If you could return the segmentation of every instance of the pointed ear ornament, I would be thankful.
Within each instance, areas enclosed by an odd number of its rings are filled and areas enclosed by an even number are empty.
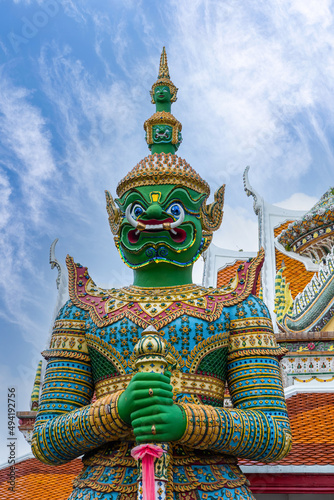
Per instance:
[[[223,185],[215,192],[214,197],[214,202],[209,205],[206,205],[207,196],[204,201],[201,207],[200,212],[202,228],[204,233],[211,233],[214,231],[218,230],[221,224],[223,216],[224,195],[225,189],[225,185]]]
[[[211,232],[203,231],[202,234],[204,239],[204,243],[202,248],[201,250],[201,254],[202,254],[207,250],[210,245],[212,241],[213,236],[213,232]]]
[[[106,208],[107,208],[109,224],[112,232],[114,236],[118,235],[120,229],[121,215],[120,209],[116,206],[112,196],[111,195],[109,191],[105,191],[106,199]]]

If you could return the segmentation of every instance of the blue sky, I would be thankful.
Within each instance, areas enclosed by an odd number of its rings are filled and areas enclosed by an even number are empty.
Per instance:
[[[1,387],[17,386],[17,409],[27,409],[35,368],[47,339],[56,299],[56,271],[51,271],[48,261],[50,243],[58,236],[57,255],[62,263],[67,253],[89,268],[91,276],[102,286],[120,286],[131,283],[131,272],[124,267],[114,248],[105,210],[104,188],[114,193],[117,183],[147,152],[142,124],[154,111],[148,92],[156,78],[162,45],[166,46],[172,80],[179,89],[178,100],[171,111],[182,122],[184,140],[178,152],[210,183],[213,190],[223,183],[227,183],[225,219],[214,243],[233,249],[255,250],[257,243],[256,219],[252,211],[252,202],[242,190],[242,172],[249,163],[251,184],[270,202],[282,204],[288,208],[307,209],[333,184],[334,80],[334,56],[333,3],[329,0],[203,1],[145,1],[0,0],[0,316],[1,328],[0,373]],[[18,455],[29,450],[20,439]],[[1,416],[2,427],[6,432],[5,417]],[[4,394],[1,409],[6,407]],[[195,274],[199,280],[200,266]]]

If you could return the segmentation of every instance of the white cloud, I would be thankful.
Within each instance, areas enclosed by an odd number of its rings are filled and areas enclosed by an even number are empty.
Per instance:
[[[275,203],[276,206],[287,209],[294,210],[305,210],[305,212],[311,209],[315,204],[318,200],[318,198],[301,193],[295,193],[287,199],[280,201],[282,202]]]
[[[9,219],[11,215],[10,204],[10,197],[12,190],[10,186],[10,183],[7,176],[0,170],[0,230],[5,227],[8,223]]]
[[[328,27],[331,23],[333,18],[331,8],[332,4],[331,0],[307,0],[307,3],[303,0],[290,0],[290,11],[294,13],[298,13],[303,16],[307,24],[313,25],[314,24],[320,24],[324,27]]]
[[[222,224],[220,229],[215,234],[214,232],[213,242],[216,246],[233,250],[254,251],[258,251],[258,225],[257,218],[252,211],[247,212],[246,210],[239,207],[233,208],[230,206],[225,204]]]
[[[8,55],[8,50],[6,46],[2,41],[0,38],[0,47],[5,55]]]
[[[25,89],[15,85],[7,77],[2,67],[0,82],[0,122],[1,144],[0,191],[0,293],[2,305],[0,317],[8,323],[19,325],[21,332],[29,338],[30,342],[38,344],[38,339],[44,326],[38,322],[42,315],[35,316],[32,312],[42,307],[38,285],[43,279],[43,274],[36,262],[37,242],[31,237],[45,230],[49,226],[48,215],[48,199],[50,182],[52,178],[56,183],[57,175],[51,147],[49,130],[40,110],[32,104],[32,94]],[[34,293],[30,292],[35,287]]]
[[[128,165],[134,164],[136,156],[129,143],[134,146],[143,138],[138,125],[138,107],[136,103],[136,88],[130,88],[128,84],[119,80],[109,84],[101,84],[92,78],[80,62],[73,59],[70,50],[60,51],[56,46],[44,48],[40,60],[41,74],[43,89],[57,112],[59,126],[57,131],[65,147],[65,154],[62,160],[64,173],[72,178],[71,192],[69,201],[73,200],[73,189],[77,193],[84,189],[86,197],[94,199],[101,196],[107,180],[112,178],[112,184],[126,172],[124,166],[129,159]]]
[[[226,1],[196,1],[172,2],[173,42],[168,52],[173,62],[170,72],[175,84],[179,84],[183,110],[182,121],[188,135],[183,147],[196,150],[195,155],[202,163],[209,152],[213,179],[218,175],[222,164],[226,165],[224,176],[241,173],[245,165],[251,164],[264,187],[267,181],[275,175],[285,180],[300,178],[311,166],[314,143],[319,140],[319,148],[327,147],[326,152],[330,161],[332,155],[328,146],[328,132],[323,126],[333,122],[333,117],[329,112],[333,103],[332,83],[334,74],[331,52],[334,48],[333,19],[329,11],[331,2],[305,2],[273,0],[266,2],[251,3]],[[326,117],[325,124],[315,127],[320,110]]]
[[[45,184],[55,172],[55,168],[50,143],[50,135],[48,131],[46,122],[39,110],[29,102],[33,97],[26,89],[13,85],[2,70],[0,81],[0,128],[2,144],[17,157],[5,165],[15,172],[21,180],[21,188],[24,195],[24,202],[31,208],[30,216],[35,222],[39,221],[42,202],[45,195]]]

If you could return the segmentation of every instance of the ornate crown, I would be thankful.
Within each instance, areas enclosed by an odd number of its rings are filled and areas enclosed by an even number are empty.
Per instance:
[[[151,185],[151,186],[168,184],[175,185],[179,184],[192,189],[200,193],[210,194],[210,190],[209,186],[191,166],[183,159],[171,153],[156,153],[141,160],[119,183],[116,190],[118,196],[122,197],[124,193],[133,188],[142,186]]]
[[[220,187],[214,195],[214,202],[207,206],[207,200],[210,194],[210,189],[208,183],[183,159],[174,154],[182,139],[181,134],[182,125],[170,112],[170,103],[165,105],[169,110],[163,109],[157,110],[155,114],[145,122],[144,127],[146,131],[147,141],[153,153],[142,160],[119,182],[116,191],[120,198],[131,189],[143,186],[168,185],[180,185],[205,195],[200,211],[201,224],[206,241],[203,252],[212,239],[212,233],[218,229],[222,221],[224,198],[224,186]],[[171,91],[172,97],[171,101],[175,101],[177,89],[170,80],[166,52],[164,47],[161,54],[158,80],[152,85],[151,97],[157,85],[168,85]],[[115,204],[110,193],[106,191],[107,207],[110,226],[115,238],[118,238],[121,221],[121,211]]]

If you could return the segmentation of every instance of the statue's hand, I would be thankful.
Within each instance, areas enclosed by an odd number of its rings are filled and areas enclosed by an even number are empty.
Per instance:
[[[186,417],[180,407],[173,403],[173,398],[172,387],[170,384],[171,373],[167,372],[163,375],[152,373],[137,373],[133,379],[134,390],[131,389],[131,396],[127,399],[133,410],[128,410],[131,416],[131,424],[138,443],[153,442],[165,442],[174,441],[180,439],[184,433],[186,428]],[[125,402],[127,390],[130,388],[130,383],[124,394],[124,400],[121,405]],[[120,417],[122,415],[122,411],[119,406]],[[135,393],[132,400],[132,391]]]
[[[170,405],[156,404],[136,411],[131,415],[132,419],[132,425],[137,443],[148,443],[153,441],[158,442],[167,442],[179,440],[183,435],[186,429],[186,417],[180,407],[174,404]]]
[[[133,425],[133,416],[132,414],[143,411],[145,409],[157,406],[171,407],[173,404],[172,386],[170,384],[170,374],[146,373],[141,373],[139,372],[132,378],[126,390],[120,395],[118,402],[118,411],[120,416],[123,421],[130,425]],[[153,409],[150,413],[155,412]]]

